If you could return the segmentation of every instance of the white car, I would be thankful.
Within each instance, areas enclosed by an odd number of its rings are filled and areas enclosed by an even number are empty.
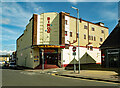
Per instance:
[[[5,61],[0,61],[0,66],[3,66],[5,63]]]

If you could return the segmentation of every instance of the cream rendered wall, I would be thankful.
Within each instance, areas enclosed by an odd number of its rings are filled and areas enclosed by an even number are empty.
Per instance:
[[[72,42],[76,40],[76,35],[77,37],[76,32],[77,34],[76,27],[77,29],[76,24],[76,19],[75,18],[71,18],[70,16],[69,20],[70,18],[69,27],[70,25],[69,29],[71,33],[72,31],[72,37],[70,37],[70,43],[74,43]]]
[[[79,23],[79,36],[80,46],[86,46],[88,43],[88,36],[87,38],[88,34],[88,29],[84,29],[84,25],[88,26],[88,24],[87,23],[82,21],[83,22]],[[86,36],[86,41],[84,38],[84,33]],[[78,43],[78,42],[77,41],[77,43]]]
[[[54,12],[50,12],[52,13],[44,13],[40,15],[40,44],[53,44],[51,45],[55,44],[53,45],[59,45],[59,14]],[[50,25],[51,30],[50,33],[47,33],[47,26],[48,22],[47,17],[50,17],[50,21],[51,27]]]
[[[65,31],[67,31],[67,36],[65,36],[65,44],[69,44],[70,38],[70,30],[68,29],[70,29],[69,25],[70,27],[69,21],[70,23],[70,17],[66,16],[65,15],[65,20],[67,20],[67,24],[65,24]]]
[[[34,63],[34,53],[35,55],[38,54],[39,57],[39,53],[37,53],[35,52],[40,52],[36,49],[31,49],[32,41],[32,24],[33,20],[29,21],[31,22],[26,26],[25,32],[24,30],[24,35],[20,38],[17,40],[17,59],[18,57],[17,65],[21,66],[30,67],[28,68],[33,68],[38,65],[39,65],[39,61]]]
[[[34,68],[40,64],[40,60],[39,57],[40,59],[39,48],[35,48],[34,50],[33,48],[33,58],[32,59],[38,59],[38,61],[34,62],[34,60],[33,61],[33,68]],[[38,58],[35,58],[35,56],[38,56]]]
[[[41,40],[40,35],[40,15],[38,15],[37,22],[37,45],[41,44],[40,43],[40,38]]]

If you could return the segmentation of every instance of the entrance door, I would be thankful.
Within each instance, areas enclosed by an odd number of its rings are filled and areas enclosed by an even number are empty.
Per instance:
[[[114,54],[110,54],[112,55],[109,55],[109,66],[112,67],[118,67],[119,63],[118,62],[119,58],[118,55]]]
[[[45,53],[44,58],[45,56],[44,60],[45,58],[45,64],[51,64],[58,65],[58,54],[57,49],[45,49],[44,55]]]
[[[108,54],[109,67],[118,67],[119,65],[119,50],[108,50],[107,54]]]
[[[57,54],[53,54],[51,53],[49,54],[45,54],[45,64],[52,64],[57,65],[58,59],[58,58]]]

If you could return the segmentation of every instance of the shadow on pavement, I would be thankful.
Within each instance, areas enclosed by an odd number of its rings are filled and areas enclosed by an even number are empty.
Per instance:
[[[81,66],[80,64],[80,70],[93,70],[106,71],[114,71],[119,74],[117,75],[120,75],[120,68],[105,68],[100,66],[102,65],[96,64],[82,64]],[[74,66],[73,65],[69,65],[65,67],[65,70],[74,70]],[[76,69],[77,71],[79,66],[77,64],[76,66]]]

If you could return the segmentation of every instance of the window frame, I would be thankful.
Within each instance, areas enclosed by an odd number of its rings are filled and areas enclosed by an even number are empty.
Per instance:
[[[72,32],[70,32],[70,37],[72,37]]]
[[[84,27],[84,29],[87,29],[88,28],[85,24]]]
[[[90,50],[93,51],[93,46],[90,46]]]
[[[96,37],[94,35],[94,41],[96,41]]]
[[[101,30],[101,33],[104,33],[104,30]]]
[[[96,28],[92,27],[92,31],[95,31],[95,29]]]
[[[86,39],[86,34],[84,34],[84,39]]]
[[[65,19],[65,24],[68,25],[68,21],[66,20]]]
[[[65,36],[67,36],[67,31],[65,31]]]
[[[103,42],[103,38],[100,38],[100,42]]]

